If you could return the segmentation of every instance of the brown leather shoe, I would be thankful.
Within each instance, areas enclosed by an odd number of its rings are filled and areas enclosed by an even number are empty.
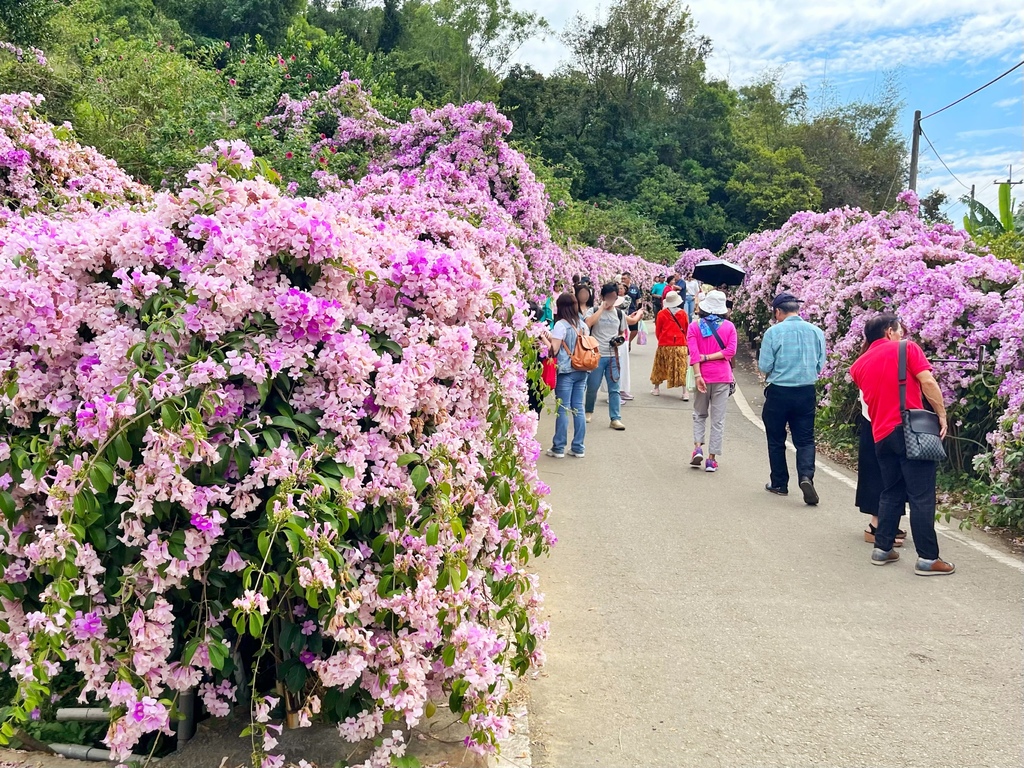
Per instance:
[[[919,558],[915,567],[915,572],[917,575],[924,576],[949,575],[955,572],[955,565],[947,562],[940,558],[932,561],[921,559]]]

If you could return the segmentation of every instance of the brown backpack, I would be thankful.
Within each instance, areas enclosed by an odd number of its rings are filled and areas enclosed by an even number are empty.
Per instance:
[[[580,371],[592,371],[596,369],[600,361],[600,353],[597,339],[592,336],[581,334],[577,328],[577,340],[574,348],[570,356],[570,362],[573,369]]]

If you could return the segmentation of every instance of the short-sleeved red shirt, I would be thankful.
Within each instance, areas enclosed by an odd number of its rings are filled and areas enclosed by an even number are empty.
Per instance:
[[[898,367],[899,342],[882,339],[873,343],[865,354],[857,359],[850,369],[851,377],[863,394],[872,426],[872,431],[875,442],[879,442],[892,433],[902,422],[900,410]],[[908,409],[919,409],[923,407],[921,387],[916,378],[921,372],[933,370],[921,348],[913,342],[907,342],[907,382],[906,403]]]

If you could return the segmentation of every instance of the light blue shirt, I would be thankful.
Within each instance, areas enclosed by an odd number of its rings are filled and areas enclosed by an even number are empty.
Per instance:
[[[794,315],[768,329],[763,338],[759,358],[759,368],[767,377],[768,384],[790,387],[808,386],[815,384],[826,363],[825,336],[820,328]]]

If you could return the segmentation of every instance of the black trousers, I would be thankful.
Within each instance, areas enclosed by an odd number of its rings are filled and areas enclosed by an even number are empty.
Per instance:
[[[762,411],[762,418],[766,431],[770,468],[770,480],[773,487],[788,491],[789,475],[786,450],[787,426],[792,437],[797,454],[796,459],[798,478],[813,478],[815,467],[815,415],[817,400],[815,385],[792,387],[769,385],[765,391],[765,404]]]
[[[905,501],[909,501],[911,530],[918,557],[931,560],[939,558],[939,548],[935,528],[937,464],[933,462],[907,460],[906,455],[906,445],[902,425],[876,445],[876,453],[883,483],[879,507],[879,523],[875,537],[875,547],[888,551],[893,547]]]

